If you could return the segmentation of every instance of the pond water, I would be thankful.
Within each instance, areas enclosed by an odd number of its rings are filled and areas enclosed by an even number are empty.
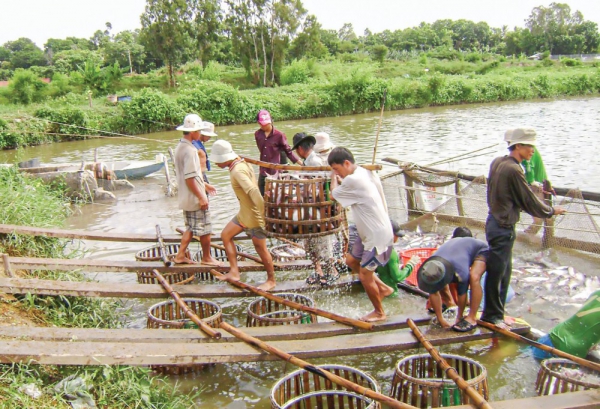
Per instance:
[[[575,98],[562,100],[470,105],[388,112],[384,114],[377,150],[378,163],[386,156],[425,165],[497,143],[497,147],[482,156],[467,157],[451,164],[451,169],[474,175],[486,175],[491,159],[506,152],[503,134],[506,129],[524,126],[536,128],[541,152],[548,172],[555,186],[597,191],[600,183],[600,163],[596,156],[600,146],[600,98]],[[118,202],[107,204],[92,204],[81,207],[68,221],[69,228],[130,233],[154,233],[157,223],[166,235],[184,224],[175,198],[167,198],[164,193],[166,182],[161,172],[134,183],[136,190],[117,192]],[[268,397],[271,386],[280,378],[295,369],[281,362],[262,362],[211,366],[196,376],[176,378],[186,389],[196,387],[205,390],[198,403],[205,408],[270,408]],[[38,158],[44,163],[92,161],[97,147],[99,161],[149,160],[175,146],[180,137],[179,132],[163,132],[143,136],[146,140],[122,138],[101,138],[0,152],[0,162],[12,162]],[[534,384],[539,365],[525,346],[503,339],[499,343],[489,340],[442,347],[442,351],[471,357],[486,366],[492,401],[518,397],[535,396]],[[328,132],[336,145],[348,147],[362,164],[371,161],[379,117],[377,113],[335,118],[324,118],[276,123],[276,127],[287,134],[289,141],[295,132]],[[534,326],[545,331],[577,310],[579,304],[563,299],[548,313],[536,301],[537,294],[516,285],[517,297],[507,308],[510,314],[523,317]],[[424,353],[420,350],[311,360],[315,363],[335,363],[349,365],[371,373],[381,383],[383,393],[389,393],[395,362],[410,353]],[[318,291],[311,295],[319,307],[352,317],[358,317],[369,311],[370,303],[362,290],[344,291]],[[545,259],[551,265],[570,265],[587,275],[598,275],[599,260],[556,251],[541,253],[538,249],[517,245],[515,266]],[[238,203],[229,184],[229,172],[215,168],[209,174],[210,181],[218,187],[219,195],[210,202],[215,231],[219,231],[236,212]],[[134,243],[84,242],[88,257],[130,261],[144,245]],[[257,127],[253,124],[217,128],[218,137],[228,140],[239,154],[257,157],[253,134]],[[383,300],[388,314],[410,314],[424,311],[424,299],[401,292],[397,298]],[[225,321],[243,325],[243,314],[250,300],[225,299],[217,301],[223,306]],[[126,301],[133,309],[127,327],[145,328],[145,311],[153,302]],[[135,274],[94,274],[98,280],[136,283]],[[264,273],[249,273],[242,278],[250,283],[264,280]],[[307,272],[279,275],[279,278],[304,278]],[[381,175],[397,169],[386,164]]]

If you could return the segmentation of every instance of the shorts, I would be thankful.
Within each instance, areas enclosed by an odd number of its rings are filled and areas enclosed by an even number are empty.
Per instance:
[[[358,235],[352,246],[351,255],[355,258],[361,260],[360,266],[370,271],[375,271],[378,267],[386,265],[390,258],[393,250],[393,246],[388,246],[387,250],[381,254],[377,254],[376,247],[368,251],[364,250],[364,246],[361,238]]]
[[[241,227],[244,231],[250,238],[264,239],[268,238],[267,237],[266,231],[261,227],[249,228],[244,227],[238,220],[237,216],[234,216],[231,220],[234,224]]]
[[[212,233],[212,227],[210,215],[210,210],[184,211],[183,212],[186,230],[191,230],[194,236],[203,236]]]

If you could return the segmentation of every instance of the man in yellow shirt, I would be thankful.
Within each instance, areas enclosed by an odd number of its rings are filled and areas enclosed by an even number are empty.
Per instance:
[[[240,210],[226,226],[221,234],[223,242],[230,265],[230,271],[218,279],[240,281],[240,274],[237,262],[237,253],[233,238],[243,231],[252,239],[253,244],[265,267],[267,274],[267,281],[257,288],[267,291],[276,286],[273,261],[267,248],[264,215],[264,202],[258,186],[257,180],[252,167],[234,152],[230,143],[223,140],[218,140],[213,145],[209,160],[222,169],[229,168],[230,178],[233,189],[240,203]]]

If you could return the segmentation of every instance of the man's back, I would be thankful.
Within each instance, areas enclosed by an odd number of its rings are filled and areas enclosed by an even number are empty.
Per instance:
[[[187,139],[182,139],[176,148],[174,156],[177,183],[178,185],[178,200],[179,206],[182,210],[191,211],[195,211],[200,209],[199,201],[186,184],[186,179],[190,178],[194,178],[203,190],[203,184],[200,172],[200,165],[197,153],[197,149]]]

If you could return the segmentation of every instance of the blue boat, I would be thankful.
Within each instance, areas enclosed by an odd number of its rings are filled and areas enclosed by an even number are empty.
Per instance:
[[[159,171],[164,168],[164,162],[138,161],[133,162],[119,162],[107,163],[109,169],[112,169],[118,179],[125,179],[129,180],[134,179],[140,179],[151,174]]]

